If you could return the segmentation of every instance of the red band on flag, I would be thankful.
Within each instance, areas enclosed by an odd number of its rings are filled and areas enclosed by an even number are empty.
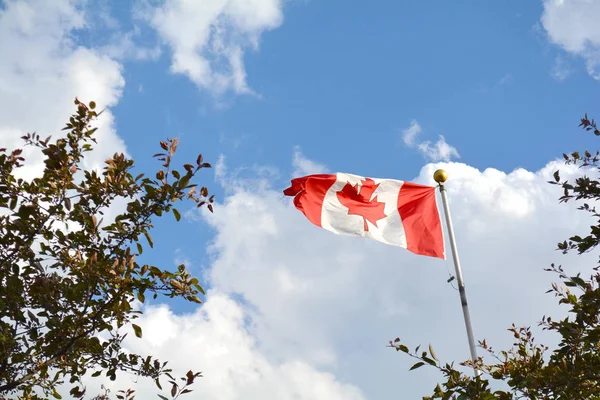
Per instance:
[[[436,257],[444,259],[444,243],[440,217],[437,206],[435,195],[435,187],[421,185],[408,182],[404,182],[400,190],[398,198],[398,211],[403,222],[407,243],[407,249],[414,253]]]
[[[294,196],[294,204],[297,209],[303,212],[309,221],[320,227],[321,223],[322,204],[326,194],[329,189],[336,181],[336,176],[328,174],[317,174],[293,179],[290,187],[283,191],[286,196]]]

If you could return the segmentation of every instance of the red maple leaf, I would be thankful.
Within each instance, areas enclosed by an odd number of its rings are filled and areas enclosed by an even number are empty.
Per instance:
[[[361,182],[361,186],[348,183],[336,194],[341,204],[348,208],[348,215],[358,215],[363,217],[364,225],[364,230],[368,231],[367,221],[371,222],[373,225],[377,226],[377,221],[386,217],[384,211],[385,203],[377,201],[377,196],[371,199],[372,195],[379,185],[375,183],[372,179],[367,178]]]

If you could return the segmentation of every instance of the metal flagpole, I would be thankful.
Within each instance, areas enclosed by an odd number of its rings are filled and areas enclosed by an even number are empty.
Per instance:
[[[472,360],[474,363],[478,359],[471,322],[466,293],[457,248],[453,228],[447,197],[446,190],[444,184],[448,177],[447,171],[441,170],[436,170],[433,176],[435,181],[438,183],[443,204],[447,224],[447,228],[454,262],[456,275],[462,307],[469,345]],[[476,376],[480,376],[481,373],[477,367],[474,368]]]

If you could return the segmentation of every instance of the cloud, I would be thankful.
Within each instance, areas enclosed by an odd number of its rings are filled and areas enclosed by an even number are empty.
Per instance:
[[[247,83],[243,58],[245,49],[258,50],[260,36],[263,32],[277,28],[283,21],[281,0],[218,0],[207,2],[194,2],[182,0],[167,0],[156,6],[146,5],[138,10],[138,15],[155,29],[161,39],[169,48],[172,54],[171,71],[186,76],[200,88],[218,95],[230,91],[239,94],[253,93]]]
[[[541,18],[541,22],[547,34],[549,41],[559,46],[570,53],[583,57],[589,74],[596,79],[600,79],[600,26],[598,22],[600,18],[600,2],[588,0],[544,0],[544,10]]]
[[[116,105],[120,98],[125,83],[122,74],[122,66],[116,61],[94,49],[78,45],[71,39],[73,31],[86,27],[85,10],[66,0],[51,1],[33,0],[31,1],[7,2],[0,10],[0,48],[3,60],[0,66],[0,140],[5,148],[21,147],[20,136],[28,132],[38,132],[42,137],[59,134],[71,113],[75,110],[73,101],[77,95],[83,101],[95,100],[100,107],[110,107]],[[106,110],[97,123],[98,129],[98,146],[86,159],[85,165],[89,168],[100,168],[105,158],[115,152],[125,152],[125,144],[114,130],[114,119],[110,110]],[[42,167],[40,153],[28,148],[25,153],[29,162],[21,172],[24,176],[33,177]]]
[[[294,150],[293,159],[292,163],[293,169],[292,177],[304,176],[314,174],[327,173],[327,167],[324,165],[313,161],[305,157],[298,146]]]
[[[142,354],[150,352],[162,359],[168,359],[175,369],[174,376],[183,375],[189,367],[195,371],[204,371],[204,377],[199,379],[192,388],[194,392],[188,396],[195,398],[222,400],[247,399],[283,400],[304,399],[361,400],[365,398],[358,388],[339,382],[332,374],[319,371],[300,359],[277,362],[270,361],[259,349],[256,338],[249,333],[246,327],[246,313],[241,305],[225,294],[210,290],[207,302],[193,313],[185,314],[175,314],[166,306],[150,307],[145,309],[144,315],[137,321],[143,328],[143,339],[126,340],[125,344],[132,351]],[[123,388],[136,387],[138,398],[150,398],[155,396],[156,388],[152,382],[141,381],[137,383],[124,374],[114,382],[103,382],[113,392]],[[99,393],[101,380],[90,378],[87,382],[88,393]]]
[[[557,81],[562,81],[572,74],[572,69],[565,57],[559,55],[555,59],[555,61],[552,69],[551,74]]]
[[[410,146],[415,146],[416,137],[423,131],[421,127],[416,120],[412,120],[410,126],[404,130],[403,130],[402,134],[402,138],[405,145]]]
[[[456,148],[447,143],[444,137],[440,134],[438,141],[434,143],[430,141],[418,142],[417,138],[423,131],[421,126],[416,120],[412,120],[410,126],[402,131],[402,139],[405,145],[412,148],[416,148],[428,161],[449,161],[455,158],[461,158]]]
[[[460,156],[456,148],[448,144],[445,139],[442,135],[440,135],[438,141],[434,143],[427,141],[418,144],[417,148],[422,154],[425,158],[431,161],[448,161],[454,158],[459,158]]]

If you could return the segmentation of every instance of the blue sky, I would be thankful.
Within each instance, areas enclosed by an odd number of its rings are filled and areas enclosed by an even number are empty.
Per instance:
[[[410,362],[384,348],[388,340],[402,334],[416,344],[430,342],[445,359],[465,359],[468,355],[457,294],[445,282],[449,265],[375,243],[336,236],[308,224],[281,194],[291,178],[299,174],[326,171],[431,183],[431,173],[440,165],[450,171],[449,187],[473,312],[476,336],[511,344],[503,329],[515,321],[533,325],[551,303],[542,295],[550,278],[539,271],[555,258],[554,244],[588,223],[571,208],[556,205],[557,192],[546,184],[563,152],[596,147],[595,139],[576,128],[581,115],[596,115],[600,58],[600,3],[582,0],[431,2],[311,0],[238,0],[101,2],[15,0],[0,2],[0,48],[7,61],[0,69],[0,139],[15,146],[22,131],[55,132],[71,113],[73,97],[96,101],[108,111],[100,122],[101,144],[87,166],[96,168],[105,157],[122,150],[132,156],[141,171],[153,172],[159,139],[180,137],[179,159],[183,164],[200,154],[216,168],[201,174],[201,179],[217,196],[216,214],[188,212],[179,224],[169,217],[156,222],[155,251],[144,255],[147,261],[169,267],[185,262],[210,290],[202,307],[162,299],[146,309],[145,323],[159,332],[129,346],[140,351],[153,351],[186,369],[190,358],[178,347],[185,337],[194,339],[194,368],[206,371],[197,393],[208,399],[321,399],[421,398],[437,380],[432,372],[407,372]],[[146,395],[154,389],[141,383],[135,387]],[[509,300],[504,297],[509,288],[519,293]],[[27,111],[33,104],[39,112],[33,118]],[[584,263],[567,259],[580,268]]]
[[[126,84],[121,102],[113,109],[119,131],[132,155],[142,167],[151,166],[148,156],[164,136],[178,136],[183,140],[180,157],[192,159],[198,151],[214,164],[221,153],[226,156],[229,168],[242,168],[257,164],[277,167],[280,173],[273,185],[283,188],[292,174],[291,157],[297,145],[308,158],[327,164],[331,171],[347,171],[363,175],[409,180],[416,176],[424,163],[421,154],[403,145],[400,133],[416,119],[423,129],[422,138],[435,141],[441,135],[460,151],[460,161],[481,169],[492,167],[507,171],[520,167],[536,170],[564,152],[587,146],[591,141],[576,128],[579,119],[594,103],[598,84],[585,72],[584,62],[549,44],[539,20],[544,6],[539,2],[405,2],[375,1],[366,6],[338,1],[296,1],[283,4],[285,19],[280,28],[262,35],[259,49],[244,56],[248,85],[257,95],[214,94],[197,88],[185,76],[169,73],[170,55],[167,48],[156,62],[124,61]],[[573,71],[566,80],[557,80],[552,74],[558,57],[563,57]],[[125,26],[131,24],[131,9],[113,4],[115,17]],[[192,249],[196,234],[188,245]],[[200,232],[204,240],[208,232]]]

